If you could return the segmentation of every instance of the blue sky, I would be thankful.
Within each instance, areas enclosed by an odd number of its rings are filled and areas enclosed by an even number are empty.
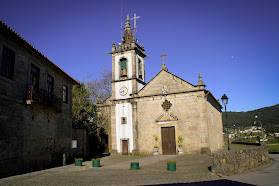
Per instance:
[[[151,57],[146,59],[146,74],[147,82],[153,78],[160,70],[162,63],[161,53],[166,53],[165,62],[170,72],[193,84],[197,84],[199,71],[202,75],[204,82],[215,97],[219,98],[225,93],[229,98],[227,109],[231,111],[246,111],[274,105],[279,103],[279,85],[278,81],[279,59],[279,0],[273,0],[143,0],[139,1],[133,0],[122,0],[123,14],[123,26],[128,13],[131,17],[135,13],[141,18],[137,20],[138,31],[136,35],[139,45],[143,43],[147,54]],[[85,75],[97,73],[105,68],[111,68],[111,56],[105,53],[110,51],[113,39],[117,43],[121,42],[121,0],[106,0],[102,1],[92,0],[49,0],[45,1],[31,0],[0,0],[0,19],[4,22],[66,72],[74,78],[81,80]]]

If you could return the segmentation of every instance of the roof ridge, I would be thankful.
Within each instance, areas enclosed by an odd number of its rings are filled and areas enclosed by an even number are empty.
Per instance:
[[[162,70],[160,70],[159,73],[158,73],[147,83],[140,89],[137,93],[141,92],[154,78],[155,80],[155,76],[156,77],[163,71],[170,74],[171,75],[172,75],[181,80],[195,87],[197,87],[197,85],[194,85],[183,79],[179,77],[168,71]]]

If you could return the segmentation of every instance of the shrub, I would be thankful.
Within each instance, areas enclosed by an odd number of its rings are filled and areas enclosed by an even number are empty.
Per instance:
[[[75,161],[83,161],[83,158],[75,158]]]
[[[100,158],[94,158],[92,159],[90,160],[92,161],[100,161]]]
[[[179,136],[178,138],[178,142],[182,142],[183,139],[182,136]]]
[[[176,164],[178,162],[174,161],[167,161],[167,164]]]
[[[159,138],[157,137],[159,136],[155,136],[155,141],[157,142]]]

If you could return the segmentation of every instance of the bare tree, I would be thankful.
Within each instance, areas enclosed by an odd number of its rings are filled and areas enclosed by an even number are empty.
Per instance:
[[[87,75],[84,80],[86,89],[88,91],[91,104],[96,105],[99,98],[102,103],[104,101],[111,96],[111,90],[112,72],[106,68],[103,69],[103,70],[98,73],[94,75]],[[97,113],[98,111],[97,123],[99,130],[104,129],[103,131],[107,134],[109,133],[110,119],[110,109],[109,105],[104,107],[99,107]]]
[[[98,74],[94,75],[87,75],[85,78],[85,85],[87,90],[88,90],[91,102],[93,103],[91,104],[96,104],[98,99],[98,95],[100,95],[100,101],[102,101],[102,102],[111,96],[111,86],[112,76],[112,72],[106,68],[103,69],[105,70],[100,71]]]

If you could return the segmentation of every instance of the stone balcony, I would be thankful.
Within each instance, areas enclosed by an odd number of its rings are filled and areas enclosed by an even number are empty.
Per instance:
[[[112,48],[112,52],[107,52],[111,54],[116,53],[127,51],[132,50],[136,50],[140,51],[140,52],[145,55],[144,52],[145,54],[145,50],[144,49],[142,45],[142,47],[137,44],[138,43],[132,42],[134,43],[123,43],[119,45],[113,45]]]
[[[62,112],[62,98],[60,98],[54,95],[49,95],[46,90],[42,89],[36,89],[32,86],[28,86],[27,93],[26,105],[41,105],[47,107],[51,108],[49,109],[53,109],[57,112]]]

